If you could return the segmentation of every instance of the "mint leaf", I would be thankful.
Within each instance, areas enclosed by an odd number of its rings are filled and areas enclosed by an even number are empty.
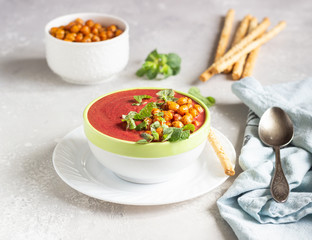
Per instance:
[[[151,142],[153,140],[153,136],[147,133],[142,133],[141,135],[147,142]]]
[[[159,121],[155,121],[157,122],[152,123],[150,126],[151,131],[156,131],[156,129],[160,127],[160,125]]]
[[[180,140],[182,133],[183,130],[180,128],[173,128],[173,131],[171,137],[167,140],[170,142],[175,142],[179,140]]]
[[[138,113],[134,111],[130,111],[127,115],[122,115],[122,120],[120,121],[126,121],[127,123],[126,129],[130,129],[131,130],[136,128],[136,124],[135,123],[134,118],[137,114]]]
[[[188,92],[188,93],[202,101],[208,108],[214,105],[215,103],[215,99],[212,97],[211,96],[207,97],[202,96],[202,94],[200,92],[199,88],[195,87],[191,87]]]
[[[152,109],[156,107],[156,103],[155,102],[151,102],[147,104],[141,109],[142,110],[138,113],[136,113],[136,114],[133,118],[133,119],[138,120],[143,120],[143,119],[151,116]]]
[[[153,140],[158,141],[159,139],[159,135],[156,131],[152,131]]]
[[[135,129],[138,131],[142,130],[147,129],[148,124],[147,123],[146,121],[142,121],[141,123],[137,125]]]
[[[177,54],[173,53],[170,53],[167,55],[168,59],[167,64],[169,65],[172,70],[172,75],[174,75],[178,74],[180,70],[181,60],[181,59]]]
[[[171,138],[172,132],[173,134],[173,128],[171,127],[166,128],[168,127],[164,128],[163,129],[163,138],[162,140],[163,142],[166,141]],[[166,126],[165,124],[164,126]]]
[[[180,70],[181,60],[181,59],[178,55],[174,53],[164,54],[159,54],[156,49],[149,53],[147,57],[139,70],[137,70],[136,75],[140,77],[146,75],[147,78],[151,80],[157,78],[158,74],[163,75],[164,79],[170,76],[178,74]]]
[[[185,130],[190,130],[192,132],[196,131],[195,130],[195,126],[192,124],[188,124],[184,125],[182,129]]]
[[[139,140],[135,143],[141,144],[145,144],[150,143],[145,139],[141,139]]]
[[[181,135],[180,140],[184,140],[189,138],[190,134],[190,130],[184,130],[186,131],[182,131]]]
[[[174,97],[175,93],[174,90],[170,89],[165,89],[163,90],[162,90],[156,93],[157,96],[160,96],[158,97],[166,102],[169,101],[174,101],[177,99]]]
[[[137,95],[132,97],[134,97],[134,99],[138,102],[136,103],[131,104],[133,105],[137,105],[138,106],[142,104],[142,100],[144,99],[148,99],[152,98],[152,96],[146,95]]]

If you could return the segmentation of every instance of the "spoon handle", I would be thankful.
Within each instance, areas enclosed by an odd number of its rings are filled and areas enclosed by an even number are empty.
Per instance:
[[[280,158],[280,147],[274,147],[276,159],[275,160],[275,168],[273,177],[271,183],[271,188],[270,188],[272,196],[276,202],[284,202],[287,200],[289,193],[289,185],[283,171]]]

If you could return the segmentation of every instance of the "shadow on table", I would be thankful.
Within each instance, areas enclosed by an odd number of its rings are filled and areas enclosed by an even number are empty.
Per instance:
[[[18,58],[13,58],[3,59],[0,66],[3,78],[2,80],[1,80],[3,84],[15,84],[18,86],[17,84],[26,83],[38,84],[58,87],[59,86],[72,86],[70,87],[77,86],[64,81],[57,75],[52,72],[47,63],[45,58],[24,58],[26,57]]]

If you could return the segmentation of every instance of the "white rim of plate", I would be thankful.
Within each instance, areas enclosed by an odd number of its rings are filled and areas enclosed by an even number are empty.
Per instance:
[[[174,178],[166,182],[154,184],[140,184],[128,182],[119,178],[112,172],[100,164],[91,153],[82,126],[81,126],[66,134],[63,138],[57,145],[54,150],[52,158],[54,168],[56,172],[63,181],[72,188],[88,196],[110,202],[129,205],[162,205],[175,203],[193,199],[207,193],[222,184],[227,180],[228,176],[224,174],[224,171],[217,157],[208,141],[206,146],[202,154],[192,166],[176,174]],[[225,151],[234,165],[236,161],[236,152],[231,142],[218,130],[212,128],[225,150]]]

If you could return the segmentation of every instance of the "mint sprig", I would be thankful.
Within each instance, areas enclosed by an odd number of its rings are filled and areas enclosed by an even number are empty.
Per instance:
[[[173,89],[165,89],[163,90],[162,90],[156,93],[156,94],[160,99],[166,101],[164,102],[170,101],[174,101],[178,99],[174,97],[175,93]]]
[[[142,66],[136,73],[137,76],[141,77],[145,75],[146,75],[148,79],[155,79],[158,75],[162,75],[163,79],[167,78],[173,75],[177,75],[180,71],[181,59],[178,55],[174,53],[164,54],[159,54],[156,49],[149,54],[145,60],[145,61]]]
[[[138,106],[142,104],[143,99],[148,99],[152,98],[152,96],[146,95],[137,95],[132,97],[134,97],[134,99],[138,102],[136,103],[131,104],[134,105]]]

